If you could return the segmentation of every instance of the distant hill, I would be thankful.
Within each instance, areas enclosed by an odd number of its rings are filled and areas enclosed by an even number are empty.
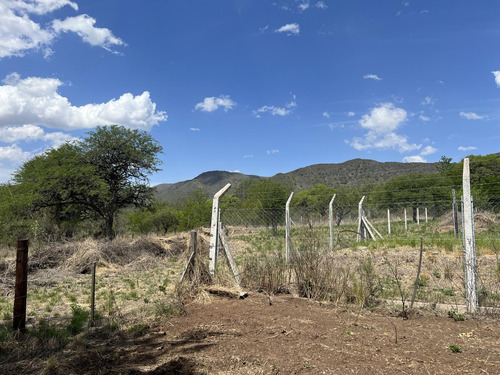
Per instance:
[[[286,173],[280,173],[270,178],[279,182],[296,192],[308,189],[316,184],[323,184],[334,187],[344,187],[348,186],[357,187],[372,183],[374,184],[395,177],[413,172],[432,173],[437,172],[437,163],[416,163],[382,162],[366,159],[354,159],[340,164],[317,164],[302,168]],[[266,177],[223,171],[212,171],[203,173],[191,180],[170,184],[161,184],[156,186],[156,196],[160,199],[175,202],[183,199],[199,189],[211,196],[228,183],[232,184],[232,190],[237,187],[239,183],[249,178],[262,181]]]

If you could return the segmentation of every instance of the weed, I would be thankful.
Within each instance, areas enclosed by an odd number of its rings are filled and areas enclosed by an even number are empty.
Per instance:
[[[90,312],[75,304],[71,305],[72,317],[70,322],[67,328],[68,332],[72,335],[75,335],[79,333],[83,330],[87,323],[89,318]]]
[[[458,313],[459,312],[455,310],[452,310],[448,311],[448,317],[452,318],[456,321],[465,321],[466,318],[465,318],[464,314]]]
[[[144,323],[138,323],[133,325],[128,328],[128,331],[135,335],[140,336],[144,335],[149,329],[150,327],[148,324]]]
[[[462,351],[461,347],[457,345],[453,344],[449,346],[450,351],[454,353],[461,353]]]
[[[434,277],[436,277],[438,279],[442,278],[441,277],[441,273],[438,269],[434,269],[433,272]]]
[[[419,287],[423,287],[428,286],[428,283],[430,279],[430,276],[428,274],[422,273],[419,278],[418,281],[418,285]]]
[[[448,296],[452,296],[454,295],[454,291],[453,289],[443,288],[442,287],[441,291],[444,295]]]

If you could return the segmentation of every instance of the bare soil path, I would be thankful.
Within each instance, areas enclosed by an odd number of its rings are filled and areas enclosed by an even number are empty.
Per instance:
[[[107,373],[136,375],[141,374],[452,374],[500,374],[500,320],[486,317],[459,321],[427,312],[413,314],[409,320],[404,320],[395,313],[341,308],[322,305],[307,300],[284,295],[274,297],[271,306],[267,296],[253,292],[247,299],[239,300],[215,297],[207,304],[193,303],[187,307],[187,314],[151,326],[150,331],[141,337],[117,336],[100,342],[98,336],[90,343],[69,347],[48,373],[61,374],[86,374]],[[449,345],[458,345],[461,349],[461,353],[452,353]]]

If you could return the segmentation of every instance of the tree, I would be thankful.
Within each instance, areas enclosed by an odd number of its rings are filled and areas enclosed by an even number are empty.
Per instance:
[[[92,215],[102,220],[103,234],[107,239],[113,239],[115,235],[113,225],[116,213],[121,209],[131,206],[141,207],[147,204],[153,193],[153,189],[148,186],[148,176],[157,170],[160,163],[157,155],[163,150],[150,135],[142,131],[128,129],[122,126],[97,127],[95,131],[87,133],[88,137],[72,143],[67,143],[56,149],[52,149],[26,162],[14,175],[14,182],[21,186],[30,198],[32,210],[39,210],[45,207],[56,208],[56,217],[69,210],[76,210],[79,215]]]
[[[247,186],[245,194],[245,199],[243,203],[243,208],[252,208],[256,210],[262,222],[267,226],[271,226],[275,236],[277,233],[277,227],[279,223],[283,221],[285,214],[285,205],[289,195],[289,192],[279,183],[269,179],[266,179],[261,181],[253,181]]]
[[[317,217],[321,218],[327,216],[329,203],[335,193],[335,189],[322,184],[316,184],[308,190],[301,191],[296,194],[292,202],[293,206],[299,209],[308,221],[309,227],[312,228],[312,221],[313,217]]]

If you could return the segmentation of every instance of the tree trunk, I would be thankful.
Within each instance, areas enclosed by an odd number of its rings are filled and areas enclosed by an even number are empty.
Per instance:
[[[106,216],[105,223],[104,234],[106,239],[110,241],[114,239],[115,237],[115,233],[113,229],[114,218],[114,214],[110,214],[107,218]]]
[[[413,222],[417,222],[417,207],[413,207],[412,210],[412,216]]]

